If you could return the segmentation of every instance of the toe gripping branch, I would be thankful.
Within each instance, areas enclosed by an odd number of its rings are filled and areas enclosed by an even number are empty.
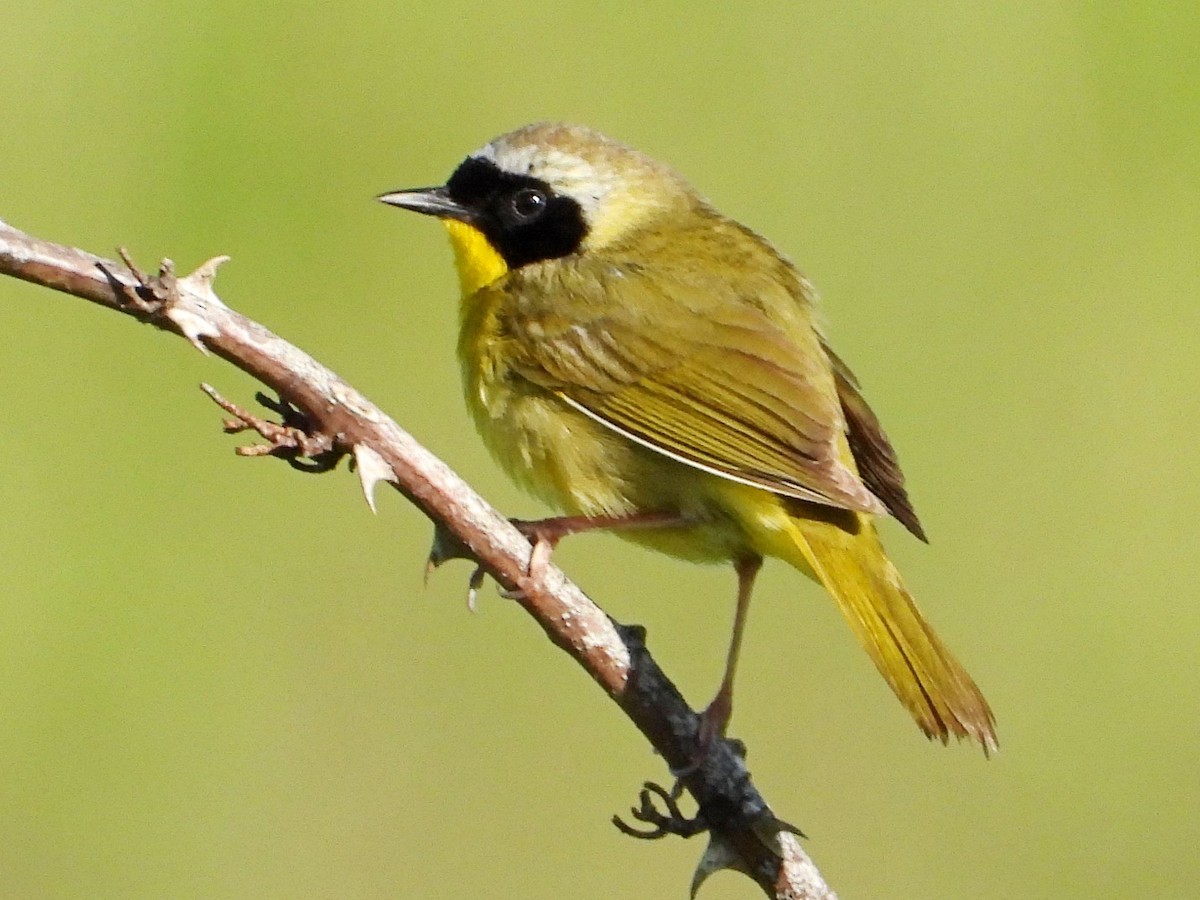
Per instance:
[[[796,847],[793,835],[803,835],[793,826],[777,818],[753,783],[745,764],[745,746],[720,735],[707,743],[701,739],[701,718],[692,710],[646,650],[644,628],[615,624],[630,656],[627,684],[610,694],[668,763],[678,782],[669,791],[654,783],[645,783],[629,816],[645,828],[636,827],[614,816],[614,825],[624,833],[641,839],[658,839],[672,834],[687,838],[706,831],[710,840],[693,879],[692,894],[713,871],[729,868],[744,872],[766,887],[789,884],[789,867],[808,860]],[[203,312],[224,307],[211,289],[212,278],[223,257],[211,259],[186,278],[176,279],[171,263],[165,260],[157,276],[147,277],[122,253],[134,279],[133,284],[103,263],[97,263],[112,287],[117,306],[143,320],[178,331],[204,352],[219,346],[220,330]],[[254,432],[267,443],[238,449],[242,456],[278,456],[299,470],[314,472],[331,470],[351,448],[370,500],[370,486],[386,478],[376,471],[366,478],[368,453],[341,445],[284,395],[277,401],[258,394],[258,401],[280,419],[275,423],[242,409],[205,384],[205,392],[231,417],[224,423],[227,433]],[[430,569],[449,559],[464,557],[477,565],[469,582],[474,596],[485,578],[477,556],[441,528],[429,559]],[[559,534],[526,531],[534,548],[548,554]],[[685,788],[697,802],[697,814],[688,818],[678,804]],[[669,526],[678,521],[649,519],[627,524],[640,527]],[[833,896],[821,891],[811,896]]]
[[[639,805],[631,808],[630,815],[633,819],[650,827],[641,828],[629,824],[616,814],[612,818],[612,824],[625,835],[638,839],[654,840],[673,835],[688,838],[708,830],[708,825],[701,814],[689,817],[682,812],[678,802],[682,795],[684,788],[682,781],[677,781],[670,791],[653,782],[645,782],[639,794]]]
[[[618,824],[622,831],[638,831],[637,836],[655,839],[672,833],[687,837],[709,828],[740,828],[762,820],[796,834],[801,834],[795,827],[776,819],[754,784],[745,762],[747,749],[741,740],[719,736],[704,740],[699,713],[694,712],[646,648],[646,630],[639,626],[616,625],[632,662],[625,695],[618,699],[667,762],[677,780],[671,791],[647,782],[640,795],[640,806],[630,811],[634,819],[653,826],[652,833]],[[685,789],[693,795],[700,808],[696,816],[690,819],[679,812],[678,801]],[[657,810],[655,799],[663,804],[666,813]]]
[[[615,815],[611,821],[624,834],[649,841],[672,835],[687,838],[710,831],[713,842],[724,843],[730,834],[750,835],[770,853],[775,845],[774,837],[781,831],[803,836],[797,828],[777,818],[758,791],[745,764],[746,748],[741,741],[718,736],[705,740],[702,735],[702,719],[689,705],[646,648],[644,627],[614,623],[632,661],[625,691],[614,698],[667,762],[676,780],[670,791],[654,782],[645,782],[639,794],[639,804],[631,809],[629,817],[646,828],[632,825]],[[472,608],[487,574],[470,548],[440,523],[435,523],[433,541],[426,568],[426,575],[449,560],[462,559],[475,563],[468,585],[468,605]],[[686,789],[697,801],[698,812],[689,818],[678,805]]]
[[[623,834],[650,841],[672,835],[688,838],[706,832],[709,840],[692,880],[692,896],[711,873],[732,868],[750,875],[762,885],[775,882],[787,856],[782,839],[785,833],[803,837],[799,829],[776,817],[754,784],[745,763],[746,746],[740,741],[719,736],[706,740],[702,737],[701,716],[691,709],[645,647],[645,630],[639,626],[616,626],[631,657],[630,673],[625,693],[616,699],[665,759],[677,780],[671,791],[648,781],[639,792],[639,805],[632,808],[629,816],[644,827],[637,827],[614,815],[612,822]],[[691,818],[682,812],[679,801],[686,788],[699,807]]]
[[[723,869],[734,869],[750,875],[764,885],[775,882],[787,856],[783,840],[784,833],[804,837],[798,828],[776,817],[754,784],[745,763],[746,749],[743,742],[718,735],[703,738],[701,716],[693,711],[647,650],[645,628],[614,623],[631,661],[625,690],[613,697],[666,761],[677,781],[670,790],[652,782],[645,782],[629,815],[635,825],[613,815],[612,824],[627,836],[651,841],[672,835],[688,838],[708,832],[709,842],[697,866],[692,883],[692,896],[709,875]],[[469,547],[442,526],[436,525],[426,573],[450,559],[465,559],[476,564],[469,581],[468,602],[472,608],[486,573]],[[687,816],[679,805],[685,790],[692,794],[698,806],[695,816]]]

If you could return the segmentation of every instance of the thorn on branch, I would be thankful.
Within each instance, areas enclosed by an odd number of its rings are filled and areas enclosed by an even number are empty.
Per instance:
[[[120,247],[117,252],[135,281],[133,285],[120,278],[101,261],[95,264],[110,282],[119,304],[138,317],[163,326],[168,323],[205,355],[210,352],[201,339],[219,337],[220,333],[211,316],[213,310],[224,307],[212,288],[217,268],[228,260],[228,256],[212,257],[182,279],[176,277],[173,260],[163,258],[156,276],[148,276],[135,264],[126,248]]]
[[[462,559],[475,563],[475,567],[468,581],[467,606],[470,611],[475,612],[478,594],[486,578],[486,571],[470,547],[451,531],[441,521],[435,521],[433,540],[426,564],[424,577],[427,585],[430,574],[446,562],[453,559]]]
[[[376,450],[364,443],[360,443],[353,446],[352,469],[358,474],[365,501],[372,512],[376,514],[375,491],[380,482],[396,483],[396,477],[393,469]]]
[[[615,814],[611,821],[621,832],[631,837],[646,840],[657,840],[669,835],[677,835],[686,839],[708,830],[709,826],[701,814],[690,818],[683,814],[678,804],[682,791],[682,783],[678,782],[669,792],[658,784],[646,781],[639,795],[640,805],[630,809],[630,817],[651,827],[639,828],[627,823]],[[658,801],[666,811],[659,811]]]
[[[226,399],[208,384],[202,384],[201,388],[219,407],[232,417],[223,421],[224,432],[232,434],[253,430],[268,443],[237,447],[235,453],[247,457],[271,456],[283,459],[296,470],[312,473],[326,472],[335,468],[346,451],[338,445],[331,436],[316,431],[304,413],[283,399],[275,400],[261,393],[256,394],[257,401],[281,417],[281,423],[268,421],[251,413]]]

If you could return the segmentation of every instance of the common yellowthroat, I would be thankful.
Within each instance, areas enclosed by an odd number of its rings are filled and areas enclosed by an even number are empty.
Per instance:
[[[500,136],[466,158],[443,186],[391,192],[378,198],[385,203],[440,218],[449,231],[462,292],[459,353],[467,402],[487,446],[519,484],[567,515],[533,524],[534,564],[565,534],[601,527],[685,560],[732,562],[738,575],[737,611],[724,677],[703,718],[702,736],[722,735],[731,714],[734,673],[753,582],[765,556],[780,558],[823,585],[888,683],[928,737],[974,737],[987,753],[997,747],[992,711],[973,681],[926,623],[880,543],[872,518],[890,514],[924,540],[892,447],[848,367],[834,354],[814,322],[814,292],[808,281],[763,237],[718,212],[672,169],[589,128],[540,122]]]

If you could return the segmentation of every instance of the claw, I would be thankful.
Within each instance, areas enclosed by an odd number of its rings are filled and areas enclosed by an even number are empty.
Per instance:
[[[634,819],[651,827],[643,829],[632,826],[614,814],[611,822],[625,835],[645,840],[656,840],[672,834],[688,838],[707,830],[709,826],[700,814],[690,817],[683,814],[678,804],[682,791],[682,784],[677,781],[670,792],[654,782],[645,782],[639,794],[640,806],[630,808],[630,815]],[[662,804],[665,813],[659,810],[656,800]]]
[[[469,611],[473,613],[477,611],[477,601],[478,593],[484,582],[486,575],[485,569],[481,565],[476,567],[469,579],[468,583],[467,606]]]
[[[690,519],[677,513],[651,511],[623,515],[579,516],[561,516],[535,520],[510,519],[512,523],[533,545],[528,571],[530,577],[539,578],[544,572],[559,541],[570,535],[597,530],[617,530],[631,528],[653,528],[674,527],[691,523]]]
[[[427,587],[430,576],[435,570],[448,561],[455,559],[463,559],[474,562],[476,566],[468,580],[467,607],[472,612],[476,612],[478,593],[485,580],[487,573],[467,544],[440,522],[434,522],[434,534],[430,551],[425,565],[424,582]]]

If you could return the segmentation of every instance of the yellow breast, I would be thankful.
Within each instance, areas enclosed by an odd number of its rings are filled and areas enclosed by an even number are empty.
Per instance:
[[[508,266],[482,232],[467,223],[447,218],[441,220],[449,232],[462,292],[464,298],[492,283],[508,272]]]

